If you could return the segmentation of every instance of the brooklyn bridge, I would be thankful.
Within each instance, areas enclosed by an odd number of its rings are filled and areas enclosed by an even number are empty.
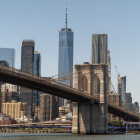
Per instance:
[[[74,88],[70,87],[59,82],[58,81],[62,79],[71,79],[71,75],[60,78],[53,79],[49,79],[31,74],[0,64],[0,81],[24,87],[35,90],[53,95],[70,100],[73,104],[73,116],[72,133],[107,133],[108,129],[107,113],[109,113],[113,114],[122,118],[126,121],[139,121],[139,117],[138,115],[131,112],[122,107],[116,105],[107,101],[107,93],[109,88],[108,83],[109,80],[108,75],[108,66],[104,64],[91,64],[75,65],[75,84]],[[27,97],[28,99],[28,94]]]

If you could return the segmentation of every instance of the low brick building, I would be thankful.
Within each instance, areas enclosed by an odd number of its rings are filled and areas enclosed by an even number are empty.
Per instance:
[[[11,103],[7,102],[8,103],[3,103],[2,107],[3,106],[2,110],[4,111],[2,112],[8,115],[12,115],[11,116],[12,119],[19,118],[22,116],[22,115],[27,116],[27,103],[25,102],[17,102],[16,100],[12,100],[12,102]]]
[[[4,121],[0,121],[0,125],[11,124],[16,124],[17,123],[16,120],[2,120]]]
[[[3,112],[2,108],[2,104],[7,102],[11,103],[11,102],[13,99],[17,101],[19,101],[19,94],[16,92],[9,92],[8,88],[7,90],[6,88],[1,94],[1,114]]]

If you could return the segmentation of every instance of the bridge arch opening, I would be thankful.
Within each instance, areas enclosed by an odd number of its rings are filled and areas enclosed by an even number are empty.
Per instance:
[[[100,80],[98,76],[96,74],[92,79],[92,95],[96,94],[100,94]]]
[[[82,92],[87,92],[88,90],[88,81],[86,76],[84,75],[83,75],[79,77],[78,80],[78,89],[84,91]]]

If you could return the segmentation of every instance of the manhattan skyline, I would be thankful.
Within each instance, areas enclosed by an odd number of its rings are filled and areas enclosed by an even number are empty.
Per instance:
[[[127,92],[132,92],[133,102],[137,101],[139,102],[138,98],[140,98],[139,91],[139,80],[140,76],[139,71],[140,71],[140,67],[138,62],[140,58],[139,54],[140,52],[140,39],[139,41],[140,20],[138,19],[140,11],[139,6],[140,2],[136,0],[132,3],[132,1],[128,0],[113,2],[109,0],[107,2],[101,1],[78,1],[74,2],[70,1],[42,1],[42,3],[37,0],[30,0],[28,3],[22,0],[18,1],[9,0],[8,2],[4,1],[0,1],[0,9],[1,25],[0,29],[1,33],[0,38],[0,48],[14,48],[16,53],[15,56],[15,68],[19,69],[21,60],[21,42],[25,39],[31,39],[35,40],[35,46],[36,50],[40,52],[42,57],[41,76],[47,77],[52,76],[57,74],[58,66],[58,50],[59,34],[58,30],[65,26],[65,8],[66,2],[68,6],[69,20],[68,27],[71,27],[75,34],[74,39],[74,64],[81,64],[84,62],[91,62],[92,34],[108,34],[108,49],[110,50],[111,60],[111,73],[112,83],[117,91],[117,75],[116,71],[115,66],[116,65],[121,76],[127,76],[127,83],[126,81]]]

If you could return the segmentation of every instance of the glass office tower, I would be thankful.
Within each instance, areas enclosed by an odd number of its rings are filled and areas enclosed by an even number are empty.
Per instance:
[[[121,99],[124,103],[124,100],[126,92],[126,76],[122,77],[121,78],[122,82],[121,95]]]
[[[67,28],[67,7],[66,9],[66,28],[62,28],[60,32],[59,30],[59,54],[58,71],[58,78],[63,77],[67,75],[69,75],[73,73],[73,69],[72,71],[73,65],[73,33],[71,29],[69,28]],[[60,83],[73,87],[73,81],[72,76],[73,78],[72,74],[71,76],[66,78],[66,80],[60,79],[59,80]],[[59,104],[60,107],[64,105],[64,99],[61,99],[60,97]],[[64,73],[65,72],[67,73]]]
[[[33,70],[35,75],[40,76],[41,76],[41,56],[39,52],[37,51],[35,51],[34,54],[34,69]],[[33,90],[33,101],[32,99],[33,103],[34,104],[40,106],[40,92],[38,91]]]
[[[34,54],[34,74],[38,76],[42,75],[41,74],[41,56],[39,52],[37,51],[35,51]]]
[[[58,74],[61,74],[61,75],[59,75],[59,79],[60,77],[64,77],[65,75],[70,75],[71,73],[73,73],[73,70],[70,70],[71,69],[73,68],[73,32],[71,31],[71,29],[66,29],[66,28],[64,28],[59,32],[59,69],[58,69]],[[61,83],[71,86],[72,88],[73,82],[72,82],[72,79],[71,80],[66,80],[66,81],[64,81],[62,80],[60,81]],[[67,79],[70,78],[69,76]],[[70,71],[68,71],[69,69]],[[67,73],[66,71],[68,71]],[[66,73],[64,73],[65,71]],[[62,72],[63,74],[61,74]]]
[[[72,71],[73,65],[73,32],[69,29],[63,28],[59,33],[59,54],[58,71],[58,78],[63,77],[67,75],[69,75],[73,73],[73,69]],[[73,87],[73,81],[72,76],[73,78],[72,74],[71,76],[66,78],[66,80],[60,79],[59,80],[60,83]],[[64,99],[60,100],[62,99],[60,97],[59,104],[60,107],[64,105]],[[64,73],[65,72],[67,73]],[[64,74],[61,74],[62,73]]]
[[[10,67],[15,67],[15,49],[11,48],[0,48],[0,61],[7,61],[8,62]]]

